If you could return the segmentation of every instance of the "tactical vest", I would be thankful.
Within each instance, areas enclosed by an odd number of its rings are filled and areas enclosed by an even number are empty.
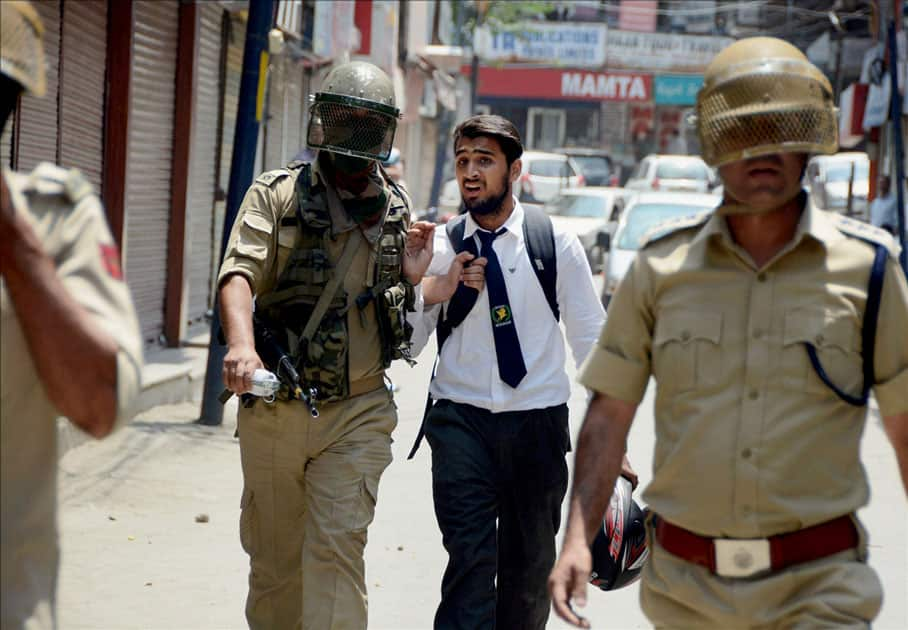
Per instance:
[[[381,363],[386,369],[394,359],[403,358],[410,362],[410,338],[413,327],[406,322],[405,311],[414,309],[414,289],[402,276],[402,267],[409,216],[409,208],[404,196],[393,183],[389,184],[390,204],[383,221],[372,268],[367,271],[366,289],[357,296],[349,296],[341,283],[310,341],[306,344],[300,337],[319,298],[334,274],[334,263],[330,260],[327,242],[331,237],[331,221],[324,184],[312,185],[310,164],[294,162],[287,166],[296,180],[296,217],[282,217],[281,225],[298,224],[294,247],[271,293],[257,299],[257,309],[285,335],[286,347],[294,360],[306,390],[315,388],[318,401],[327,403],[349,398],[349,373],[348,369],[349,339],[347,315],[349,309],[375,308],[381,346]],[[364,240],[360,247],[370,245]]]

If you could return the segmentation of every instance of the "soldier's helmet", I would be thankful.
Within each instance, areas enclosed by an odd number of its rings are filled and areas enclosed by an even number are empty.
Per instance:
[[[46,83],[42,40],[44,27],[35,9],[30,3],[16,0],[3,0],[0,4],[0,73],[22,85],[27,90],[37,96],[44,96]]]
[[[796,47],[782,40],[769,37],[754,37],[737,41],[718,53],[706,70],[703,85],[696,98],[696,124],[703,159],[713,167],[741,159],[782,152],[817,154],[834,153],[838,149],[837,116],[830,81]]]
[[[332,69],[325,78],[320,90],[315,93],[310,111],[307,142],[310,147],[353,156],[381,161],[387,160],[391,151],[399,113],[395,103],[393,83],[386,73],[376,66],[367,62],[355,61],[340,65]]]

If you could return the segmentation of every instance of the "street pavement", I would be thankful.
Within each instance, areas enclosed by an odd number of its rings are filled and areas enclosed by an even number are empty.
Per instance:
[[[236,406],[230,402],[220,427],[205,427],[192,423],[199,411],[198,403],[156,407],[104,442],[88,442],[69,451],[60,462],[60,522],[63,553],[58,598],[60,628],[103,630],[189,630],[243,628],[248,561],[238,541],[239,502],[242,485],[238,446],[234,436]],[[429,448],[425,444],[412,461],[405,460],[421,418],[433,353],[428,347],[415,368],[399,363],[389,371],[396,384],[400,421],[394,436],[394,460],[382,478],[375,520],[370,529],[366,555],[370,627],[375,630],[419,630],[431,628],[446,559],[432,509]],[[908,511],[894,456],[875,411],[864,434],[863,453],[873,492],[871,504],[860,513],[870,530],[871,562],[880,575],[887,596],[874,628],[882,630],[908,629]],[[634,585],[613,593],[591,592],[584,611],[594,628],[632,629],[650,627],[637,604],[638,588]],[[641,406],[629,440],[629,455],[644,485],[649,477],[653,444],[652,391]],[[584,390],[576,385],[570,402],[573,434],[578,431],[586,401]],[[570,627],[553,616],[548,628],[559,629]]]

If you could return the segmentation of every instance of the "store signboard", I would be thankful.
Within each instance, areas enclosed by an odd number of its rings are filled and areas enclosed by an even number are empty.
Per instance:
[[[535,22],[504,31],[494,32],[486,27],[477,28],[477,52],[484,61],[506,62],[510,61],[529,62],[540,62],[573,66],[601,66],[605,61],[605,47],[607,28],[605,24],[576,24]]]
[[[651,75],[631,72],[598,72],[581,69],[527,68],[520,67],[508,68],[480,67],[478,90],[480,96],[501,98],[505,97],[548,100],[650,102],[653,94]],[[469,75],[469,65],[462,68],[465,75]]]
[[[608,67],[617,67],[630,69],[645,68],[655,71],[684,72],[702,72],[717,53],[736,40],[725,37],[656,33],[645,33],[615,30],[609,30],[606,45],[606,62]]]
[[[703,84],[703,75],[661,75],[654,78],[654,103],[658,105],[695,105],[697,94]]]

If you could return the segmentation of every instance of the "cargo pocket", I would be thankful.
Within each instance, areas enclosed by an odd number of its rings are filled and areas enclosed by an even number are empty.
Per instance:
[[[833,393],[816,373],[809,359],[805,344],[810,342],[815,348],[819,362],[833,384],[846,393],[856,396],[861,393],[863,378],[859,323],[854,315],[844,310],[796,309],[786,312],[784,326],[782,364],[779,369],[783,387],[818,394]]]
[[[653,371],[659,386],[677,392],[718,384],[723,369],[721,345],[722,317],[721,313],[685,312],[669,312],[658,318],[653,340]]]
[[[374,517],[378,488],[378,480],[364,476],[359,479],[356,490],[346,497],[338,497],[335,501],[334,513],[338,520],[338,526],[345,532],[364,532],[372,521]]]
[[[253,556],[257,548],[258,529],[256,508],[253,491],[249,487],[244,487],[240,504],[241,511],[240,520],[240,529],[239,533],[241,545],[244,550],[248,555]]]

